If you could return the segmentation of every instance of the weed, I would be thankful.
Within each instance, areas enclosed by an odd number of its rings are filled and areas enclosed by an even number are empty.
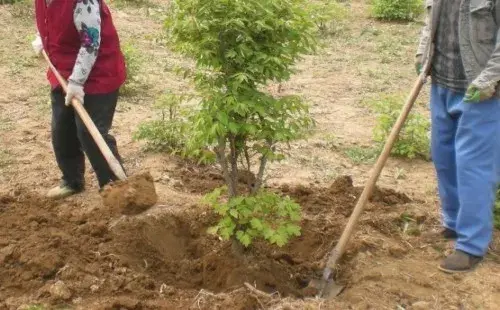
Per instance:
[[[140,85],[140,82],[138,77],[140,70],[140,65],[142,60],[141,56],[132,43],[129,42],[122,44],[121,49],[123,54],[125,58],[127,79],[121,90],[121,94],[127,96],[131,96],[135,94]]]
[[[45,310],[46,308],[44,306],[40,305],[29,305],[27,308],[27,310]]]
[[[14,127],[14,123],[9,119],[5,117],[1,116],[0,119],[0,132],[6,132],[12,130]]]
[[[392,154],[396,156],[409,158],[411,159],[417,157],[429,160],[430,148],[429,134],[430,130],[430,121],[422,115],[413,110],[409,115],[404,125],[392,150]],[[377,124],[373,131],[373,138],[379,148],[383,147],[402,109],[404,98],[400,96],[392,95],[370,100],[368,104],[377,114]]]
[[[148,7],[152,6],[152,4],[150,0],[116,0],[112,2],[118,7],[121,8],[129,6],[132,7]]]
[[[380,148],[370,147],[366,147],[352,146],[354,147],[345,148],[344,153],[354,164],[362,164],[371,163],[376,159],[380,152]]]
[[[134,139],[146,141],[147,150],[152,151],[174,153],[180,153],[185,146],[185,143],[188,137],[188,133],[189,126],[185,119],[191,114],[189,110],[181,105],[184,98],[170,93],[165,93],[159,98],[155,102],[154,108],[160,112],[160,118],[142,123],[134,135]]]
[[[345,30],[347,24],[346,21],[349,16],[347,7],[343,4],[335,0],[312,0],[309,4],[312,17],[315,21],[321,35],[326,37],[327,36],[332,36],[337,35],[341,33]]]
[[[10,69],[9,67],[10,74],[15,75],[21,74],[21,73],[25,71],[26,68],[35,67],[37,66],[37,60],[35,57],[29,56],[20,56],[15,58],[14,58],[12,62],[10,64]]]
[[[32,21],[34,17],[34,4],[33,6],[34,1],[30,0],[0,0],[0,5],[3,4],[10,4],[12,5],[8,8],[11,14],[14,18],[22,20],[24,22],[32,22]]]
[[[372,8],[372,16],[378,19],[394,21],[413,21],[423,13],[423,0],[373,0],[371,10]]]
[[[0,169],[9,165],[13,163],[12,155],[9,151],[5,150],[0,150]]]

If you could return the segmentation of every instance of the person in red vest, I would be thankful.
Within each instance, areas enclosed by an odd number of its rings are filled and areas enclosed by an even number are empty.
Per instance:
[[[38,31],[37,38],[31,43],[38,56],[44,49],[54,66],[68,82],[68,91],[65,95],[53,73],[48,69],[47,77],[51,87],[52,115],[52,142],[56,160],[62,174],[61,184],[51,189],[46,196],[53,198],[63,198],[84,190],[85,152],[97,177],[100,189],[108,183],[117,179],[111,170],[85,126],[70,105],[72,98],[80,100],[112,151],[121,162],[115,138],[109,133],[117,104],[119,89],[126,79],[125,61],[120,48],[119,38],[109,9],[103,0],[35,0],[36,24]]]

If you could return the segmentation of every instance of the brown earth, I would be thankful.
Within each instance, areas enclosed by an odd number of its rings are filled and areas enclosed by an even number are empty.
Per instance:
[[[320,275],[323,258],[341,231],[360,189],[354,188],[348,176],[337,180],[328,188],[285,187],[280,190],[297,200],[304,208],[303,234],[284,248],[275,249],[260,241],[242,255],[237,255],[230,244],[206,233],[206,229],[216,221],[209,211],[200,207],[137,217],[120,216],[117,211],[81,213],[82,204],[75,202],[52,202],[21,188],[0,197],[0,262],[5,267],[0,270],[0,306],[11,310],[30,303],[42,303],[52,305],[74,304],[77,308],[88,306],[92,300],[99,300],[94,309],[110,309],[119,304],[124,309],[150,309],[187,306],[186,300],[173,298],[179,292],[188,292],[187,297],[192,297],[195,291],[205,290],[216,293],[230,293],[248,283],[265,293],[286,297],[303,298],[305,288],[310,280]],[[410,200],[406,196],[389,191],[378,189],[371,207],[399,209]],[[355,253],[366,250],[365,244],[361,243],[351,248],[341,266],[347,266]],[[243,300],[246,307],[255,308],[256,299],[236,297],[237,303]],[[341,272],[338,280],[348,282]],[[398,222],[390,221],[389,226],[396,226]],[[396,251],[406,251],[395,245]]]
[[[349,12],[348,21],[336,22],[334,34],[326,37],[325,48],[317,55],[309,55],[297,65],[297,73],[280,87],[282,94],[298,94],[311,103],[311,112],[318,125],[315,134],[307,141],[293,142],[286,161],[269,164],[268,188],[290,195],[300,202],[303,209],[303,235],[284,248],[273,250],[258,242],[245,260],[234,256],[226,243],[204,233],[206,227],[215,221],[210,212],[199,204],[200,197],[223,183],[217,169],[191,166],[166,155],[144,152],[142,143],[131,139],[139,123],[158,116],[151,104],[167,89],[181,94],[191,87],[175,74],[173,68],[188,62],[164,47],[162,35],[164,4],[169,1],[150,0],[157,6],[122,6],[116,1],[109,1],[122,42],[132,44],[138,51],[140,68],[134,82],[139,85],[134,94],[120,97],[112,131],[117,139],[126,170],[132,175],[146,170],[151,172],[158,196],[156,205],[139,215],[127,216],[104,206],[97,192],[95,177],[89,164],[86,173],[87,191],[59,202],[47,202],[41,196],[60,180],[50,141],[50,108],[44,61],[34,57],[29,42],[35,31],[31,7],[0,5],[0,194],[0,309],[356,309],[497,309],[500,304],[500,245],[497,231],[485,261],[473,273],[451,276],[441,273],[436,267],[453,246],[436,235],[440,227],[439,205],[432,162],[390,158],[378,182],[380,186],[362,216],[335,276],[338,282],[346,284],[346,290],[335,301],[299,297],[309,277],[320,276],[326,252],[334,246],[370,171],[371,164],[359,158],[358,148],[371,148],[375,114],[363,103],[384,94],[406,95],[415,78],[413,63],[420,23],[394,24],[372,20],[366,1],[355,0],[344,2]],[[418,100],[415,110],[427,115],[428,86]],[[241,284],[245,281],[258,286],[260,292]],[[38,303],[45,304],[45,308],[26,307]],[[277,288],[283,292],[268,295]]]
[[[101,196],[103,199],[103,204],[109,208],[122,211],[122,214],[131,215],[142,213],[157,203],[158,197],[156,192],[153,178],[149,172],[146,172],[130,176],[125,180],[116,181],[111,184],[104,187]]]

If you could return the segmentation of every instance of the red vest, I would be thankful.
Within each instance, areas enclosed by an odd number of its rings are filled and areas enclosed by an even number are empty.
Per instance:
[[[75,27],[73,19],[74,7],[77,0],[52,0],[47,7],[46,0],[35,0],[36,18],[37,25],[43,44],[44,49],[54,65],[63,77],[67,80],[71,74],[81,45],[80,35]],[[125,61],[121,51],[118,35],[113,23],[109,9],[103,0],[99,0],[101,20],[101,41],[96,61],[84,87],[85,94],[100,94],[109,93],[119,89],[124,82],[126,77]],[[46,74],[52,88],[60,86],[50,68]]]

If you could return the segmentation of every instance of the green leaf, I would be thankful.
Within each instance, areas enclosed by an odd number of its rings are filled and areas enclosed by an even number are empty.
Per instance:
[[[232,208],[229,212],[229,214],[233,217],[237,219],[239,216],[239,214],[237,210],[233,209]]]
[[[297,225],[291,224],[287,224],[286,227],[286,231],[289,235],[300,236],[301,234],[300,230],[301,230],[299,226]]]
[[[251,239],[250,235],[246,234],[242,234],[242,235],[238,237],[238,240],[246,247],[248,247],[251,243]]]
[[[262,231],[263,230],[263,226],[261,222],[258,218],[254,218],[252,219],[251,219],[250,223],[252,227],[253,228],[259,231]]]

